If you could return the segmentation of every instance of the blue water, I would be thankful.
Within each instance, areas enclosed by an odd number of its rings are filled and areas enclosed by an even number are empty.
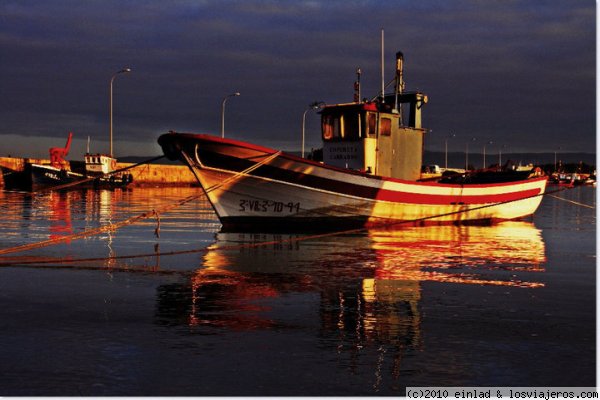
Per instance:
[[[220,226],[207,200],[200,197],[181,206],[113,231],[0,256],[0,394],[5,396],[294,395],[403,395],[407,386],[596,386],[596,210],[546,196],[532,221],[503,223],[492,227],[429,227],[365,231],[354,235],[320,236],[219,233]],[[164,208],[199,191],[193,188],[135,188],[125,191],[78,191],[31,196],[24,193],[0,192],[0,249],[53,240]],[[581,204],[595,206],[596,188],[583,187],[555,194]]]

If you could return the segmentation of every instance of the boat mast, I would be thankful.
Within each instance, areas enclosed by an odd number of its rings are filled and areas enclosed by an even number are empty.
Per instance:
[[[385,103],[385,93],[384,72],[384,31],[382,27],[381,32],[381,100],[382,104]]]

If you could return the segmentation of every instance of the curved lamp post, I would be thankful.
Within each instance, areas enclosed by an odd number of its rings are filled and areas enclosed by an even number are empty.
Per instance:
[[[302,134],[301,157],[304,158],[305,154],[305,121],[306,113],[311,110],[315,110],[323,107],[326,104],[322,101],[318,101],[320,102],[314,101],[316,102],[310,103],[308,108],[304,111],[302,119]]]
[[[221,120],[221,135],[223,139],[224,137],[224,130],[225,112],[225,104],[228,98],[231,97],[240,96],[240,92],[235,92],[224,97],[222,101]]]
[[[123,73],[127,73],[131,72],[131,68],[127,67],[113,74],[110,81],[110,93],[109,116],[110,121],[109,134],[109,153],[110,157],[113,157],[113,83],[117,75]]]

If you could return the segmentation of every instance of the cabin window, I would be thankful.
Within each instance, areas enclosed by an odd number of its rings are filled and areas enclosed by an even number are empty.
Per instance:
[[[369,112],[368,114],[367,112],[367,123],[366,130],[367,136],[374,136],[376,135],[377,123],[377,115],[374,113]]]
[[[356,141],[360,139],[362,135],[361,132],[361,122],[360,113],[356,112],[348,112],[341,114],[330,114],[322,116],[322,137],[324,141]]]
[[[323,140],[329,141],[332,140],[340,140],[340,118],[332,115],[324,115],[322,119],[322,134]]]
[[[343,131],[342,130],[344,140],[358,140],[360,136],[359,127],[359,114],[353,114],[343,115],[342,119],[342,123]]]
[[[381,135],[390,136],[391,134],[391,119],[389,118],[381,118],[380,127],[380,133]]]

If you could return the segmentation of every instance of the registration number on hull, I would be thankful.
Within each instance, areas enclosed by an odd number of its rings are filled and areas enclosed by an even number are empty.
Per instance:
[[[300,208],[300,202],[289,202],[287,203],[269,200],[251,200],[241,199],[239,203],[239,207],[238,211],[243,212],[257,212],[266,213],[270,212],[275,213],[290,213],[299,212]]]

